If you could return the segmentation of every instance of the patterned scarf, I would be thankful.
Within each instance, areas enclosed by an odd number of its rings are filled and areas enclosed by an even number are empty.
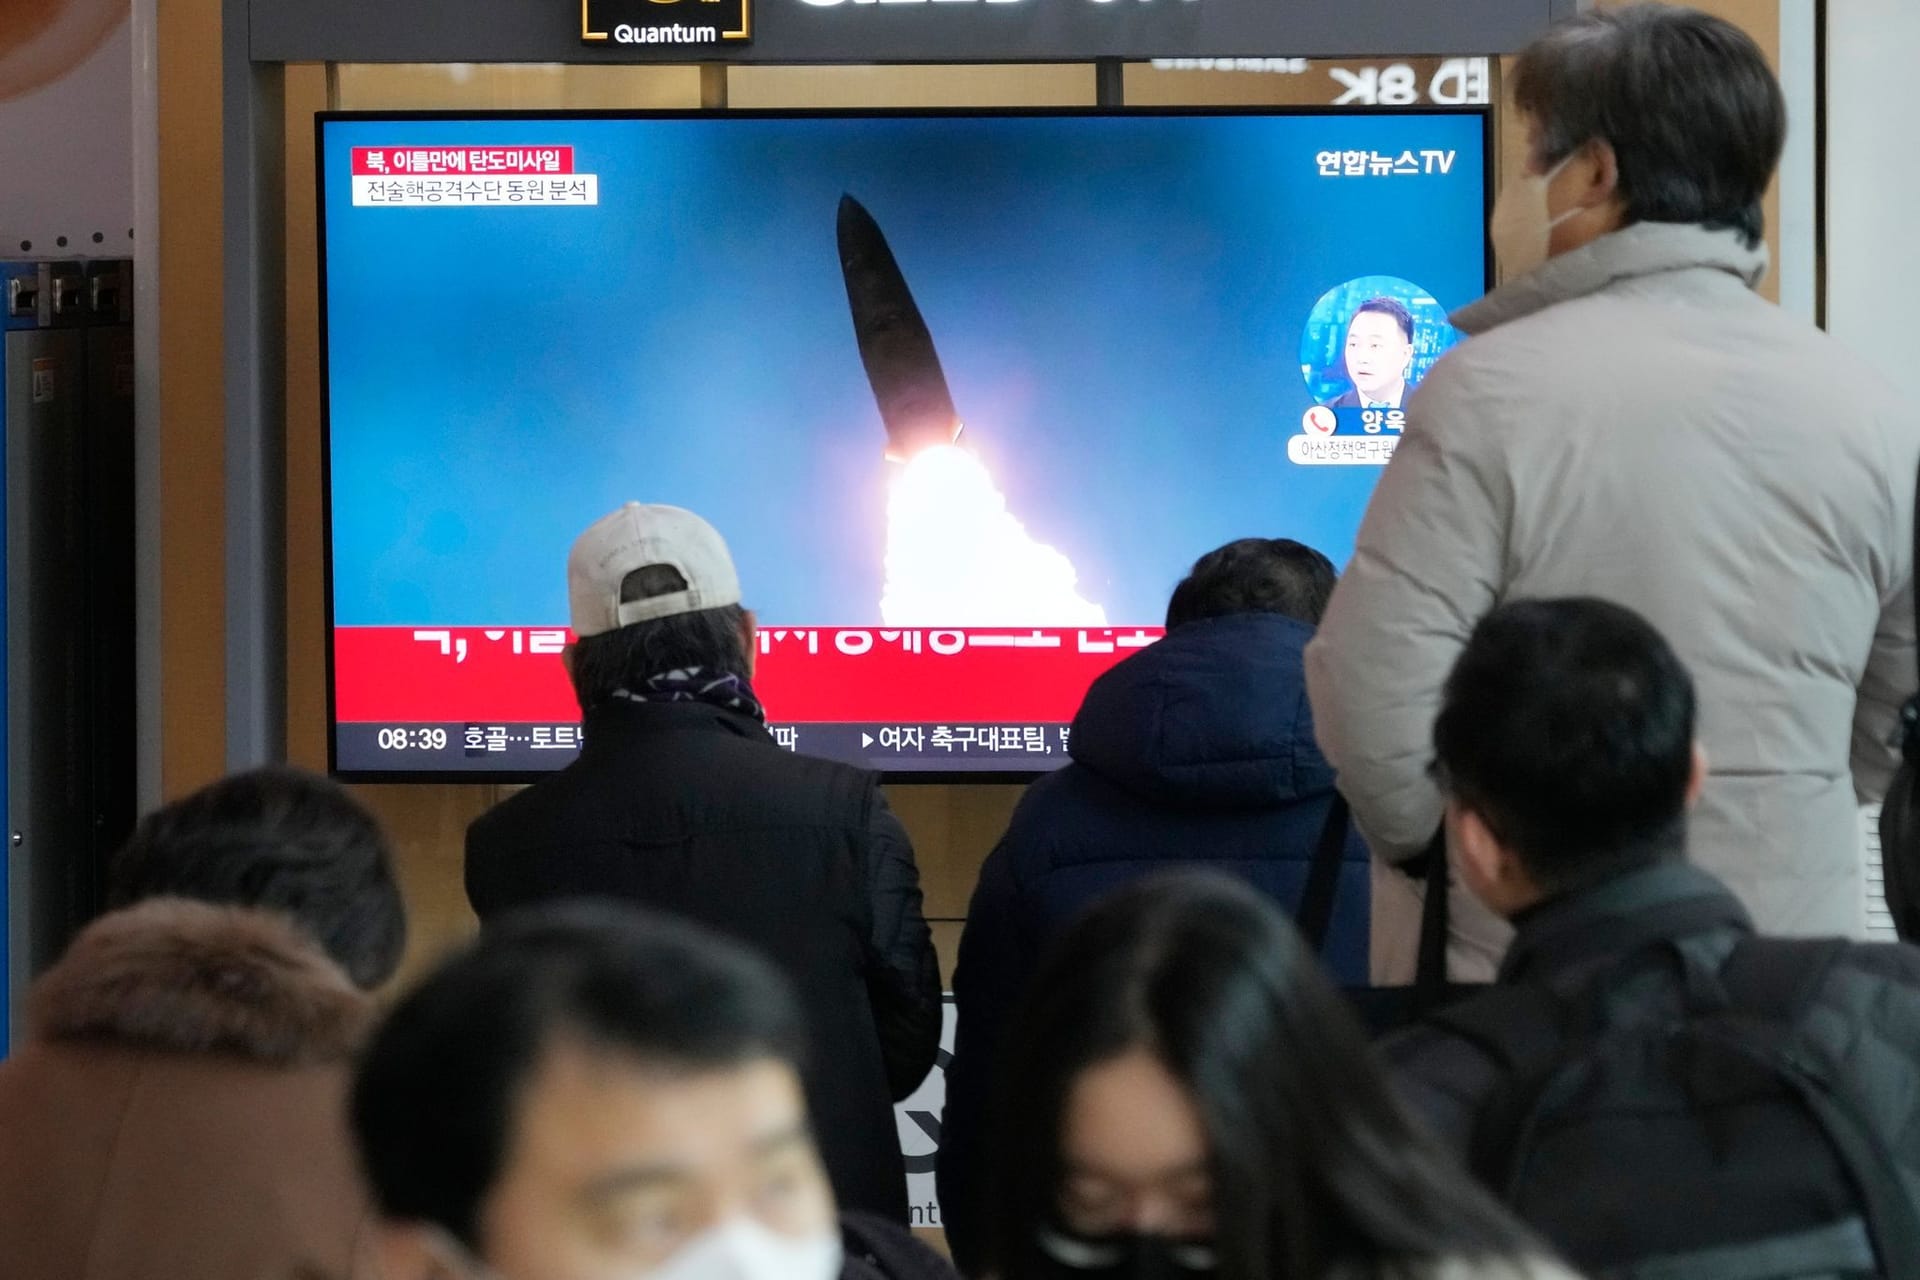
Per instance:
[[[713,672],[698,666],[667,671],[648,678],[638,690],[619,689],[611,697],[639,703],[700,702],[746,715],[764,725],[766,721],[765,711],[746,680],[734,674]]]

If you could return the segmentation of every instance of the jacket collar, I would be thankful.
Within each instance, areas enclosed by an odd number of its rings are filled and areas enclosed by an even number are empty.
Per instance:
[[[358,1045],[370,1012],[370,1000],[293,922],[274,913],[163,897],[108,914],[85,929],[29,995],[29,1016],[35,1035],[42,1040],[108,1042],[131,1047],[185,1053],[222,1053],[273,1065],[308,1064],[346,1059]]]
[[[642,702],[620,699],[597,705],[583,713],[583,756],[654,734],[678,732],[714,732],[771,742],[770,730],[754,716],[703,702]]]
[[[1517,932],[1500,972],[1500,981],[1539,977],[1637,950],[1651,943],[1721,929],[1752,933],[1752,920],[1731,892],[1718,880],[1698,867],[1675,860],[1628,872],[1589,889],[1546,902],[1519,922]]]
[[[1751,290],[1766,276],[1769,260],[1765,245],[1748,248],[1739,232],[1729,229],[1714,230],[1695,224],[1640,222],[1600,238],[1579,249],[1552,258],[1532,272],[1511,281],[1451,315],[1453,325],[1472,336],[1534,314],[1559,303],[1583,297],[1628,280],[1696,269],[1714,270],[1736,277]]]
[[[1205,619],[1174,628],[1160,641],[1126,658],[1094,681],[1074,718],[1069,744],[1072,761],[1118,786],[1160,804],[1215,810],[1271,809],[1332,792],[1334,772],[1317,749],[1304,686],[1303,651],[1313,635],[1313,626],[1279,614],[1254,612]]]

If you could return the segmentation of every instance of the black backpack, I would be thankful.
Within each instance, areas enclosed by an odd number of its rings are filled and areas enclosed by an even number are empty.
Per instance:
[[[1660,944],[1618,961],[1567,996],[1531,983],[1497,987],[1480,999],[1439,1012],[1432,1020],[1469,1040],[1507,1071],[1509,1086],[1475,1126],[1470,1157],[1475,1174],[1592,1280],[1912,1280],[1920,1275],[1920,1215],[1915,1192],[1872,1122],[1873,1089],[1811,1034],[1819,994],[1850,944],[1843,941],[1762,940],[1724,929]]]

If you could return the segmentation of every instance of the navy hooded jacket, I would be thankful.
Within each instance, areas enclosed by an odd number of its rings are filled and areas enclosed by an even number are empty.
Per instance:
[[[1135,879],[1171,869],[1198,866],[1239,875],[1273,897],[1290,914],[1297,908],[1315,845],[1334,795],[1334,772],[1316,748],[1301,656],[1314,628],[1279,614],[1234,614],[1187,624],[1110,670],[1092,685],[1069,732],[1070,765],[1034,783],[1020,802],[1005,835],[983,865],[962,936],[954,984],[957,1020],[955,1051],[948,1069],[938,1168],[942,1216],[957,1264],[970,1275],[982,1264],[984,1168],[992,1144],[986,1127],[1001,1036],[1048,941],[1095,899]],[[1353,838],[1343,868],[1325,957],[1339,980],[1360,985],[1367,979],[1369,873],[1365,848]]]

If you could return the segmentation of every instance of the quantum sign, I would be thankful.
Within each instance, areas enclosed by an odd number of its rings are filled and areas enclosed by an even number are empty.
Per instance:
[[[581,41],[587,45],[701,46],[744,45],[752,39],[751,0],[581,0]]]

